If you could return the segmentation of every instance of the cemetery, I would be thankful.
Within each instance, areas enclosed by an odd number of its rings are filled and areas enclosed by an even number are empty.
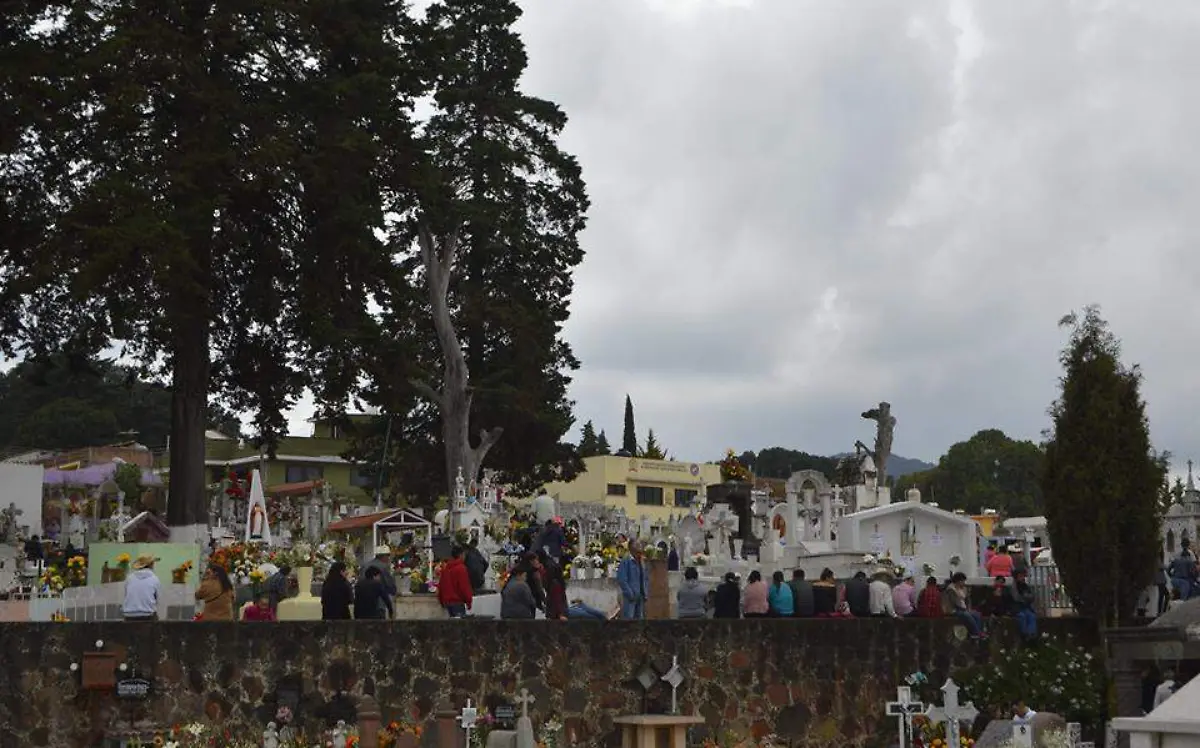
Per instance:
[[[710,587],[726,576],[802,569],[813,579],[826,567],[842,580],[858,573],[947,577],[959,571],[983,589],[983,539],[975,520],[925,502],[915,488],[896,501],[878,476],[893,418],[881,422],[875,450],[861,445],[846,461],[847,486],[833,485],[818,471],[797,471],[786,481],[784,497],[753,489],[731,452],[721,464],[721,479],[678,515],[654,519],[597,502],[565,501],[544,493],[525,500],[507,498],[488,472],[469,484],[460,471],[445,507],[428,517],[418,509],[347,506],[319,482],[268,488],[256,469],[212,485],[208,544],[174,543],[155,511],[129,506],[110,469],[44,492],[41,512],[12,507],[0,513],[7,591],[0,609],[0,641],[10,658],[0,684],[0,745],[91,746],[155,744],[287,748],[323,746],[634,746],[897,745],[903,748],[1021,748],[1044,732],[1048,746],[1079,746],[1105,739],[1100,637],[1092,621],[1069,617],[1041,621],[1042,647],[1021,648],[1011,618],[993,621],[991,641],[975,641],[953,618],[904,620],[672,621],[682,567],[693,567]],[[569,596],[605,612],[619,600],[615,569],[633,540],[645,547],[649,593],[645,622],[573,622],[561,626],[500,620],[500,595],[512,567],[549,522],[562,529]],[[365,564],[382,555],[396,580],[395,621],[321,621],[320,584],[333,561],[345,563],[352,579]],[[277,624],[201,621],[194,591],[207,564],[223,568],[235,586],[236,610],[245,609],[280,568],[291,569],[291,594],[278,605]],[[488,563],[468,621],[448,622],[436,594],[450,546],[474,545]],[[126,576],[139,556],[157,559],[158,623],[120,623]],[[1030,690],[1047,715],[1024,735],[1006,717],[1012,690]],[[57,529],[43,538],[46,560],[26,559],[27,539],[49,526]],[[1061,681],[1063,672],[1076,672],[1074,690]]]

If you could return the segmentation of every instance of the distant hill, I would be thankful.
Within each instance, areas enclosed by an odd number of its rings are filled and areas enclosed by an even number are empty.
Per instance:
[[[898,478],[913,473],[921,472],[936,467],[936,464],[927,462],[913,458],[908,458],[894,454],[889,456],[887,468],[888,475],[893,478]],[[839,459],[848,455],[851,453],[843,453],[833,456]]]

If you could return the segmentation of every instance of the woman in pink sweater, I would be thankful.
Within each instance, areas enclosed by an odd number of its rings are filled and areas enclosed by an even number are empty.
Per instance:
[[[743,594],[743,610],[745,618],[767,617],[769,612],[769,592],[767,584],[763,581],[760,572],[756,570],[751,572],[748,578],[748,583]]]

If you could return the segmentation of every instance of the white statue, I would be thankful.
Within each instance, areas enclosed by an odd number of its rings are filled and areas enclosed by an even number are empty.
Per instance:
[[[685,566],[689,565],[693,556],[693,541],[691,535],[685,535],[683,538],[683,554],[682,565]]]
[[[280,742],[278,733],[275,722],[269,722],[262,735],[263,748],[278,748]]]

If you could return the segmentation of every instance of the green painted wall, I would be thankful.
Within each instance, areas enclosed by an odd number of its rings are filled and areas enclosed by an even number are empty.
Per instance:
[[[150,555],[160,559],[155,566],[155,574],[163,584],[172,583],[172,570],[188,560],[192,561],[193,567],[186,581],[196,586],[199,582],[200,547],[193,543],[120,543],[97,542],[89,544],[88,559],[87,584],[101,584],[103,566],[107,562],[111,568],[116,567],[115,559],[122,553],[130,554],[131,562],[141,555]]]

